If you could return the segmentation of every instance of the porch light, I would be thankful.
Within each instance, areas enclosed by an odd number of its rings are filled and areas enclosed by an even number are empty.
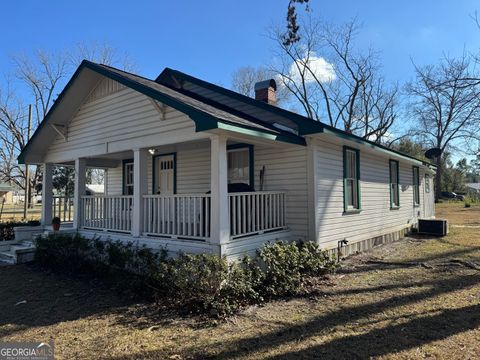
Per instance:
[[[156,149],[149,149],[148,152],[152,155],[154,155],[156,151]]]

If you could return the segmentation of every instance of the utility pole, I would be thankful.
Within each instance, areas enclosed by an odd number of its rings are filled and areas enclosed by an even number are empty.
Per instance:
[[[29,201],[30,203],[30,189],[29,168],[28,164],[25,164],[25,181],[24,202],[24,212],[23,216],[24,220],[27,220]],[[27,135],[27,142],[28,142],[30,138],[32,119],[32,106],[30,103],[29,106],[28,120]]]

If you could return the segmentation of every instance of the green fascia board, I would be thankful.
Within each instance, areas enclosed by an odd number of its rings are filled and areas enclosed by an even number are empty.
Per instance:
[[[391,155],[392,153],[408,161],[413,162],[419,165],[423,165],[436,167],[436,165],[426,161],[421,160],[406,154],[397,151],[389,148],[380,144],[378,144],[362,138],[356,135],[348,133],[344,131],[323,124],[323,133],[333,135],[341,138],[347,140],[355,142],[369,147],[373,149],[378,150],[387,154]]]
[[[191,82],[202,87],[248,104],[269,112],[289,119],[295,123],[298,127],[299,136],[321,132],[323,124],[318,121],[308,118],[304,116],[261,101],[256,100],[252,98],[197,78],[179,71],[167,67],[163,71],[157,78],[155,81],[161,83],[161,78],[167,76],[171,75],[185,81]]]
[[[33,139],[38,136],[38,135],[48,121],[48,119],[55,110],[58,105],[62,100],[65,94],[72,85],[77,77],[78,77],[82,69],[83,70],[85,59],[77,69],[62,91],[54,102],[52,106],[47,113],[43,120],[42,120],[32,136],[27,143],[20,153],[17,159],[19,164],[25,164],[25,155],[28,151],[31,145],[30,145]]]
[[[31,143],[43,128],[54,111],[83,68],[87,68],[137,91],[149,97],[161,102],[186,114],[196,123],[196,131],[203,131],[218,128],[219,123],[219,119],[209,114],[194,108],[182,102],[142,84],[118,74],[108,70],[103,67],[84,59],[58,97],[49,111],[27,144],[18,157],[18,161],[21,165],[25,163],[25,155],[29,148]],[[231,130],[243,133],[248,133],[252,135],[264,137],[263,133],[269,135],[259,130],[251,131],[246,127],[239,125],[234,125]],[[276,135],[275,139],[279,141],[302,144],[302,138],[295,139],[293,136],[280,135]]]

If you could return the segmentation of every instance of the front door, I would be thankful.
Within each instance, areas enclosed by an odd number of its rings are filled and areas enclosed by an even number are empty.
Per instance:
[[[175,193],[175,158],[174,153],[170,155],[161,155],[154,157],[154,172],[153,176],[154,184],[153,186],[154,194],[171,195]]]

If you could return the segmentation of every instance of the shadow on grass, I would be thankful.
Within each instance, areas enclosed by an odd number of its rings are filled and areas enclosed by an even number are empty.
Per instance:
[[[200,345],[200,348],[179,349],[178,352],[189,358],[200,359],[209,358],[232,359],[243,357],[248,358],[258,356],[257,352],[271,351],[278,347],[305,341],[311,338],[325,334],[337,327],[341,326],[382,313],[401,306],[409,305],[480,284],[480,275],[462,275],[436,281],[429,282],[425,289],[419,292],[395,296],[375,302],[345,307],[299,324],[283,326],[280,330],[245,338],[228,343],[223,341]],[[453,335],[477,328],[480,324],[480,304],[455,309],[441,310],[441,314],[428,312],[413,317],[409,316],[395,318],[391,320],[405,320],[401,323],[374,329],[363,334],[340,337],[328,342],[314,345],[304,350],[290,350],[286,353],[270,357],[290,359],[300,358],[345,359],[364,358],[385,355],[412,348],[437,340],[441,340]],[[141,358],[153,358],[160,353],[152,352],[144,352],[123,356],[112,357],[111,360],[127,360]],[[206,353],[202,349],[209,348],[213,351]]]
[[[134,303],[135,299],[120,295],[107,288],[97,281],[70,277],[44,272],[26,265],[17,265],[13,266],[0,267],[0,326],[8,324],[14,325],[0,330],[0,336],[6,336],[25,328],[41,326],[46,326],[65,321],[69,321],[115,311],[121,312],[128,306]]]

